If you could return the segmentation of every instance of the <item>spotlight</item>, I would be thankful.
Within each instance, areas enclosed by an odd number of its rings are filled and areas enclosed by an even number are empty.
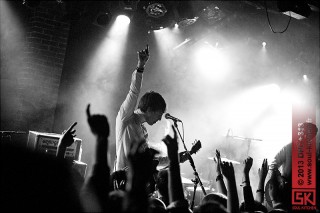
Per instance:
[[[262,45],[265,49],[266,43],[266,42],[262,42]]]
[[[308,79],[307,75],[303,75],[303,80],[306,84],[307,83],[309,79]]]
[[[118,15],[116,20],[119,21],[120,24],[126,25],[130,24],[130,18],[128,16],[124,15],[120,14],[122,15]]]

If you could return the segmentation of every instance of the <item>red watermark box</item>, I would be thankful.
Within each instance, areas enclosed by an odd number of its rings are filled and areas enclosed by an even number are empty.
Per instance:
[[[316,111],[314,107],[298,106],[293,106],[292,113],[293,113],[292,118],[292,209],[305,211],[306,210],[316,210],[316,144],[315,129],[315,125],[310,125],[316,123]]]

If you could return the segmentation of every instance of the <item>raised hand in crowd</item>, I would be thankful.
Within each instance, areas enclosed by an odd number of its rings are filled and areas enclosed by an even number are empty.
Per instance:
[[[100,137],[108,137],[110,132],[108,121],[106,116],[104,115],[97,114],[91,115],[90,110],[90,104],[88,104],[87,107],[86,112],[87,116],[87,120],[91,130],[94,135]]]
[[[175,212],[173,211],[182,212],[189,212],[188,206],[188,202],[185,198],[184,196],[182,183],[180,173],[180,167],[178,153],[178,148],[177,133],[174,127],[175,126],[171,126],[174,134],[173,138],[169,135],[167,135],[161,140],[166,144],[169,160],[168,185],[169,189],[169,201],[170,203],[168,207],[168,211],[171,212],[169,211]]]
[[[267,159],[265,158],[263,161],[262,165],[258,170],[259,180],[258,187],[256,193],[256,201],[263,203],[264,201],[264,187],[265,181],[269,168]]]
[[[109,123],[106,116],[97,114],[91,115],[90,110],[90,104],[88,104],[86,109],[87,119],[90,128],[92,132],[96,138],[96,144],[95,163],[93,167],[92,173],[88,180],[84,186],[82,192],[82,198],[86,211],[107,211],[108,201],[109,186],[110,170],[107,159],[108,149]]]
[[[243,172],[245,175],[249,175],[249,173],[253,163],[253,159],[251,157],[247,157],[243,162],[244,167],[243,168]]]
[[[242,182],[241,186],[243,187],[244,205],[244,211],[250,211],[248,212],[254,211],[254,200],[252,191],[250,183],[250,180],[249,173],[253,163],[253,159],[251,157],[247,157],[243,162],[243,171]]]
[[[219,150],[216,150],[216,154],[215,152],[216,158],[215,157],[214,161],[216,165],[216,172],[217,176],[216,177],[216,181],[218,192],[219,192],[227,196],[227,190],[225,184],[223,180],[223,176],[221,170],[221,164],[222,164],[220,152]]]
[[[135,142],[131,143],[130,149],[128,154],[129,166],[128,175],[128,179],[126,187],[127,194],[124,201],[124,212],[148,212],[148,204],[146,188],[148,180],[152,177],[153,171],[153,161],[154,156],[159,153],[155,150],[150,148],[145,148],[145,141],[141,141],[139,142]]]
[[[143,50],[137,52],[138,54],[138,61],[137,68],[143,70],[144,70],[144,68],[146,64],[149,59],[149,47],[150,46],[146,45],[146,48]]]
[[[269,195],[272,203],[272,207],[275,209],[280,209],[287,210],[286,203],[286,197],[288,197],[284,194],[286,193],[285,188],[285,184],[282,177],[281,178],[281,174],[278,169],[274,169],[273,171],[272,169],[271,177],[269,181],[270,183],[268,187],[269,187]]]
[[[76,130],[72,129],[77,125],[77,122],[74,122],[67,130],[63,131],[62,136],[59,140],[57,147],[57,151],[56,156],[61,159],[62,158],[64,158],[65,152],[67,148],[73,144]]]
[[[227,205],[228,212],[233,213],[238,213],[239,211],[239,201],[237,192],[235,175],[234,170],[232,163],[224,162],[222,162],[221,167],[222,174],[224,175],[227,181],[228,198]]]

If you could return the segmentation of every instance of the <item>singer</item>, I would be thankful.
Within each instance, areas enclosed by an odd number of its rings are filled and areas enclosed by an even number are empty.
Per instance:
[[[138,63],[137,67],[133,72],[129,91],[117,114],[116,123],[116,157],[114,165],[114,171],[122,169],[128,166],[128,160],[127,158],[131,143],[143,141],[146,141],[144,148],[148,147],[147,140],[148,142],[148,134],[144,124],[145,123],[152,125],[161,120],[162,116],[166,110],[166,103],[163,97],[159,93],[152,91],[145,93],[140,100],[137,109],[135,109],[142,84],[143,75],[145,68],[145,66],[149,58],[149,48],[147,44],[145,49],[138,52]]]

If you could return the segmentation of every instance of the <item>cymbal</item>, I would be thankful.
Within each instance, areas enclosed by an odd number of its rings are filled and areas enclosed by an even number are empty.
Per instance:
[[[210,181],[200,178],[202,183],[207,184],[211,183],[210,182]]]
[[[191,187],[187,187],[185,188],[189,191],[193,191],[194,189],[194,188],[192,185]],[[202,189],[198,184],[196,191],[202,191]],[[208,187],[204,187],[204,188],[206,192],[210,191],[210,188]],[[211,190],[212,191],[214,191],[213,187]]]
[[[234,164],[240,164],[240,162],[233,160],[225,158],[221,158],[221,161],[226,162],[230,162]],[[209,160],[214,160],[215,157],[208,157]]]
[[[181,176],[181,180],[183,184],[193,184],[193,182],[189,179]]]

